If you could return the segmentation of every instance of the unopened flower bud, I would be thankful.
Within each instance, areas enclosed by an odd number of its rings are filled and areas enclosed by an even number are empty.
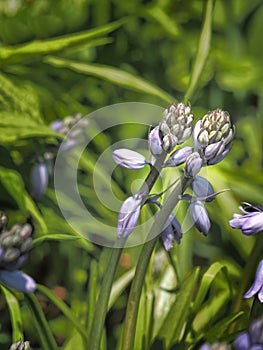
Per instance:
[[[211,196],[214,194],[214,190],[213,187],[210,182],[206,179],[200,176],[195,176],[193,180],[190,185],[196,197],[201,198],[205,201],[208,202],[212,201],[215,197]],[[207,200],[206,198],[207,196]]]
[[[148,140],[149,149],[151,153],[154,157],[157,157],[161,155],[163,151],[162,144],[162,142],[160,136],[159,126],[157,126],[149,133]]]
[[[167,225],[161,235],[162,235],[162,238],[165,249],[168,251],[172,248],[174,240],[175,241],[176,241],[179,245],[182,237],[182,232],[180,224],[177,220],[173,214],[170,214],[169,218],[166,224]]]
[[[118,237],[122,237],[124,238],[129,236],[134,229],[138,220],[140,212],[140,210],[142,202],[142,197],[138,194],[136,194],[132,197],[128,197],[123,203],[120,210],[118,217],[117,235]]]
[[[162,146],[163,150],[167,153],[169,153],[176,147],[177,143],[178,140],[177,140],[176,136],[171,133],[169,133],[165,135],[162,140]]]
[[[186,162],[185,168],[184,169],[186,178],[187,177],[195,177],[199,172],[201,170],[202,164],[203,163],[199,153],[195,152],[193,153],[191,153],[190,156],[187,157]]]
[[[234,129],[231,124],[230,118],[228,113],[219,109],[217,109],[211,112],[210,112],[195,124],[193,132],[193,138],[195,146],[197,150],[200,154],[203,160],[204,165],[211,165],[215,164],[219,162],[229,153],[234,136]]]
[[[210,222],[209,217],[203,203],[202,202],[197,200],[198,201],[193,201],[190,203],[189,210],[192,220],[194,224],[199,231],[205,235],[207,235],[209,231],[211,225]]]
[[[17,342],[12,344],[10,348],[8,349],[11,350],[31,350],[32,348],[31,349],[29,341],[19,341]]]
[[[139,169],[144,167],[147,162],[146,161],[144,156],[137,152],[127,149],[118,149],[114,151],[112,155],[113,159],[117,164],[129,169]]]
[[[194,148],[187,146],[183,147],[178,149],[172,154],[164,165],[164,167],[175,167],[180,165],[184,163],[190,154],[192,154]]]
[[[8,287],[12,288],[25,293],[29,293],[34,292],[36,288],[36,284],[34,280],[29,276],[19,271],[8,271],[0,269],[0,279],[1,283],[2,283]]]
[[[8,220],[8,219],[5,213],[0,211],[0,232],[7,226]]]
[[[43,196],[45,192],[48,185],[48,170],[44,162],[41,162],[34,165],[31,171],[30,177],[31,183],[31,196],[37,199],[41,199]]]

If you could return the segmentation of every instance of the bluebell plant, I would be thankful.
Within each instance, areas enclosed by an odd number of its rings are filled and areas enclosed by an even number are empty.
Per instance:
[[[190,203],[189,211],[194,224],[199,231],[206,235],[210,228],[210,221],[203,202],[212,201],[216,195],[210,182],[204,178],[198,175],[202,167],[213,165],[223,160],[230,150],[234,135],[234,128],[231,124],[230,118],[228,113],[219,109],[210,112],[204,116],[201,120],[197,121],[194,128],[192,124],[194,118],[190,106],[180,103],[170,105],[164,112],[163,117],[159,124],[152,129],[148,136],[148,143],[151,156],[149,161],[139,153],[132,150],[122,148],[114,151],[112,156],[114,161],[119,165],[126,168],[134,170],[142,168],[146,165],[150,165],[150,172],[143,185],[136,194],[127,198],[124,202],[119,212],[117,230],[117,236],[126,238],[131,234],[135,227],[139,218],[141,207],[145,204],[151,202],[152,195],[150,193],[151,189],[159,174],[164,168],[171,167],[177,167],[184,164],[184,168],[183,177],[187,184],[186,188],[192,189],[193,195],[181,195],[180,199],[188,199]],[[180,224],[174,215],[170,212],[166,224],[160,230],[164,243],[165,250],[170,250],[174,240],[179,244],[181,240],[182,236]],[[187,145],[185,146],[181,145],[192,136],[193,142],[193,147]],[[168,190],[168,189],[156,196],[155,194],[155,200]]]
[[[20,271],[28,256],[29,251],[31,247],[32,240],[31,236],[32,232],[32,226],[27,223],[23,225],[16,224],[9,230],[7,230],[7,218],[5,214],[1,212],[0,219],[1,223],[0,238],[0,283],[6,286],[21,292],[28,293],[34,292],[36,288],[36,283],[30,276]]]
[[[36,160],[31,170],[30,177],[31,190],[30,192],[32,197],[39,200],[43,197],[48,186],[49,180],[53,175],[54,160],[58,151],[63,152],[67,152],[74,148],[78,144],[79,140],[85,133],[86,128],[88,123],[86,119],[82,119],[82,115],[78,114],[76,115],[67,117],[63,120],[57,120],[50,124],[50,128],[57,133],[61,134],[62,138],[57,138],[56,144],[49,144],[45,145],[46,150],[43,154],[35,156]],[[73,131],[71,129],[74,127]]]

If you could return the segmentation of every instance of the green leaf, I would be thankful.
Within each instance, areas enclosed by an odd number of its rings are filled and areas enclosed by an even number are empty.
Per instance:
[[[77,240],[81,238],[79,237],[74,236],[67,234],[59,234],[55,233],[53,234],[47,234],[43,236],[37,238],[33,240],[32,244],[32,248],[34,248],[38,246],[43,243],[43,242],[49,240],[62,241]]]
[[[22,321],[21,312],[18,300],[17,299],[14,294],[2,285],[1,284],[1,288],[5,297],[8,307],[10,314],[12,326],[12,342],[14,342],[25,339],[24,338],[23,333]]]
[[[9,64],[19,62],[27,58],[31,59],[35,57],[49,54],[61,51],[73,46],[80,45],[87,42],[87,41],[106,34],[111,32],[119,27],[122,23],[122,21],[118,21],[87,31],[76,34],[68,35],[60,37],[47,40],[37,40],[21,45],[13,47],[2,47],[0,50],[0,59],[2,64],[7,63]]]
[[[147,94],[150,94],[158,97],[166,102],[170,103],[174,101],[174,98],[164,91],[156,87],[152,84],[142,79],[120,69],[113,67],[101,65],[94,64],[90,64],[69,60],[51,56],[49,56],[44,59],[44,62],[58,68],[68,68],[76,72],[83,74],[91,75],[108,81],[131,90],[133,90]]]
[[[81,325],[80,320],[74,315],[69,307],[55,295],[46,287],[38,284],[36,288],[55,304],[61,311],[72,323],[75,327],[76,329],[82,336],[87,342],[89,340],[88,335],[85,328]]]
[[[167,348],[169,349],[172,345],[180,340],[181,335],[184,325],[188,318],[195,289],[199,273],[198,267],[182,284],[178,293],[176,299],[163,323],[158,335],[158,338],[164,340]]]
[[[207,293],[217,275],[223,270],[226,274],[226,270],[225,266],[218,262],[216,262],[212,265],[211,265],[203,276],[200,285],[197,295],[194,302],[193,308],[193,312],[197,312],[205,299],[207,295]]]
[[[0,167],[0,180],[4,186],[10,194],[16,201],[18,206],[25,214],[30,213],[35,219],[39,225],[41,230],[40,234],[44,234],[47,230],[46,224],[43,218],[39,212],[35,204],[25,189],[23,181],[19,173],[12,169],[7,169],[3,167]]]
[[[17,112],[17,120],[24,120],[24,115],[31,119],[39,124],[43,124],[42,118],[40,114],[40,110],[38,98],[36,93],[34,89],[29,85],[24,84],[19,86],[16,86],[14,82],[2,74],[0,74],[0,104],[2,104],[5,109]],[[5,115],[1,117],[1,121],[4,122],[6,117]]]
[[[124,274],[117,280],[114,283],[112,287],[108,307],[109,310],[111,308],[119,296],[129,284],[132,280],[134,276],[135,272],[135,267]]]

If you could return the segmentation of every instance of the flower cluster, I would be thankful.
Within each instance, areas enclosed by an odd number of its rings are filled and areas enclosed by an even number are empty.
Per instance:
[[[190,199],[189,211],[194,224],[200,232],[206,236],[210,228],[210,221],[203,202],[212,201],[216,195],[210,182],[198,174],[202,167],[215,164],[222,160],[229,152],[234,135],[234,130],[231,124],[228,113],[218,109],[209,113],[196,123],[193,128],[192,123],[194,118],[189,106],[180,103],[176,105],[173,104],[165,110],[161,122],[149,133],[148,138],[149,150],[151,154],[151,160],[147,160],[144,156],[137,152],[124,148],[115,150],[112,155],[114,161],[119,165],[126,168],[134,170],[142,168],[146,165],[150,165],[150,173],[141,189],[133,196],[127,198],[122,205],[118,217],[117,233],[118,237],[128,237],[134,229],[137,223],[140,213],[141,207],[145,204],[151,202],[151,198],[150,191],[161,170],[168,167],[175,167],[185,164],[183,177],[188,180],[189,186],[192,191],[193,195],[183,196],[182,192],[181,199]],[[166,250],[171,249],[174,241],[180,243],[182,236],[182,231],[179,223],[171,212],[170,216],[166,223],[161,234],[164,244]],[[179,146],[191,137],[192,135],[194,147],[188,146]],[[155,200],[155,204],[160,208],[162,207],[160,203]],[[157,174],[153,181],[153,174]]]
[[[88,123],[86,119],[81,119],[81,115],[77,114],[76,116],[71,116],[67,117],[63,120],[58,120],[52,123],[50,126],[52,130],[60,134],[65,137],[62,139],[57,138],[57,143],[54,145],[46,145],[47,149],[42,156],[38,156],[36,161],[31,170],[30,178],[31,190],[31,196],[38,200],[42,198],[47,188],[49,180],[53,173],[54,164],[54,160],[58,149],[62,152],[67,152],[74,148],[78,143],[79,138],[85,134],[86,128]]]
[[[32,231],[32,227],[30,224],[26,224],[22,225],[16,224],[8,231],[6,228],[7,218],[2,212],[1,217],[1,222],[0,247],[0,282],[9,287],[17,290],[22,292],[29,293],[35,291],[36,287],[35,281],[28,275],[21,272],[19,270],[27,259],[29,250],[30,250],[32,241],[31,237]]]
[[[9,349],[10,350],[31,350],[32,348],[31,349],[29,341],[19,341],[14,343],[13,343]]]

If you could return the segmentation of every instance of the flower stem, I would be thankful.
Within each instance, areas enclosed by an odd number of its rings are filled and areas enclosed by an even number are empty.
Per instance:
[[[135,334],[140,298],[143,285],[149,262],[156,243],[161,232],[169,216],[179,201],[179,195],[183,194],[184,191],[192,180],[188,178],[182,177],[180,181],[175,188],[161,209],[158,213],[150,231],[150,236],[155,238],[145,243],[143,247],[138,261],[136,270],[129,297],[124,328],[122,350],[132,350],[134,345]]]
[[[106,269],[103,279],[99,296],[97,301],[89,338],[90,337],[89,349],[96,350],[100,350],[100,344],[105,320],[107,312],[108,303],[113,282],[115,273],[117,268],[119,259],[122,253],[123,248],[127,240],[122,238],[118,238],[115,243],[115,247],[112,251],[111,256]],[[149,174],[139,191],[143,195],[143,199],[146,200],[148,195],[157,179],[162,168],[163,163],[167,154],[163,153],[156,161],[153,165]]]

